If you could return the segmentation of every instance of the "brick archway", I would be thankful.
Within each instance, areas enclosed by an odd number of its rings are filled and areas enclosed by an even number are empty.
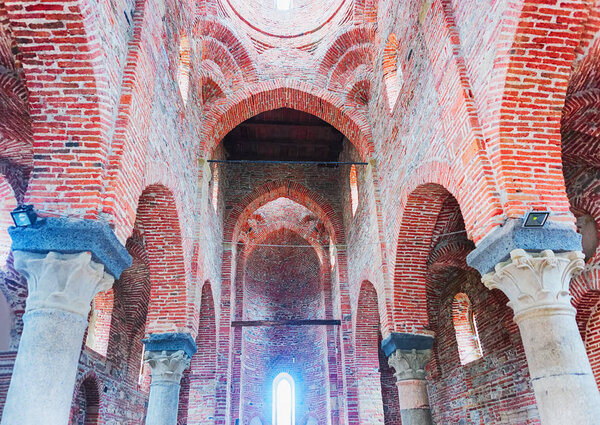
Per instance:
[[[263,112],[281,108],[289,108],[311,114],[325,121],[343,133],[356,148],[360,156],[364,160],[368,159],[374,151],[370,125],[366,117],[359,111],[355,109],[348,109],[341,98],[325,90],[309,84],[296,81],[280,80],[275,80],[268,83],[259,83],[248,87],[227,98],[217,101],[204,118],[202,136],[205,154],[212,157],[216,147],[225,136],[238,125],[250,118]]]
[[[182,241],[179,218],[173,194],[169,189],[161,185],[153,185],[146,188],[139,199],[137,218],[140,223],[139,227],[144,239],[148,260],[148,265],[150,272],[151,292],[146,325],[146,333],[182,332],[189,328],[187,321],[187,309],[188,305],[187,282],[188,275],[184,259]],[[168,298],[167,310],[162,307]]]

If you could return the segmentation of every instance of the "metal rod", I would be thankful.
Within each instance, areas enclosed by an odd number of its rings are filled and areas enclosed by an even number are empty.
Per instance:
[[[212,159],[206,161],[210,163],[237,164],[282,164],[305,165],[368,165],[368,162],[357,162],[327,161],[292,161],[258,160],[216,160]]]
[[[317,326],[328,325],[340,325],[342,321],[338,320],[256,320],[254,321],[232,321],[231,324],[232,327],[263,327],[286,326],[312,326],[319,325]]]

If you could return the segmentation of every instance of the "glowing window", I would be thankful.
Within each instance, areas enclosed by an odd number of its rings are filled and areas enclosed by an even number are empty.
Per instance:
[[[273,382],[273,425],[294,425],[295,421],[295,391],[293,378],[288,374],[284,373],[280,373]]]
[[[354,165],[352,165],[350,171],[350,179],[351,199],[352,215],[355,216],[358,206],[358,195],[357,178],[357,174],[356,169]]]
[[[292,0],[275,0],[277,9],[283,11],[290,10],[292,5]]]
[[[336,248],[331,237],[330,238],[329,245],[330,263],[332,271],[335,267],[336,263]]]
[[[184,104],[187,103],[189,87],[190,69],[190,50],[189,41],[186,36],[182,36],[180,41],[179,56],[178,83],[180,91]]]
[[[216,212],[218,208],[219,183],[219,169],[216,165],[213,174],[212,198],[212,203],[214,211]]]
[[[454,325],[460,360],[463,365],[467,364],[482,357],[482,353],[480,341],[477,329],[476,318],[473,312],[470,300],[467,295],[463,293],[459,293],[454,298],[452,310],[453,321]]]

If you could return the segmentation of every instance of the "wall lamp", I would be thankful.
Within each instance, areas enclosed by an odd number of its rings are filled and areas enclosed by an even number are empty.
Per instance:
[[[20,205],[11,212],[12,219],[17,227],[26,227],[35,224],[37,218],[37,214],[34,209],[33,205]]]
[[[550,214],[550,211],[530,211],[526,213],[524,220],[523,227],[528,228],[540,228],[544,226]]]

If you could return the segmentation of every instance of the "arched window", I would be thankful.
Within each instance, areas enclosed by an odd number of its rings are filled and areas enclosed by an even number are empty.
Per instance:
[[[273,425],[295,425],[295,391],[293,378],[288,373],[281,373],[273,380]]]
[[[70,425],[97,425],[99,421],[99,416],[100,398],[96,380],[91,377],[89,377],[82,382],[73,402]]]
[[[358,196],[357,177],[357,173],[355,165],[351,165],[350,173],[349,180],[350,178],[351,199],[352,215],[355,216],[358,206]]]
[[[397,101],[403,81],[403,77],[402,70],[399,66],[398,53],[398,41],[396,35],[392,33],[389,36],[383,54],[383,67],[384,81],[386,89],[389,108],[392,112]]]
[[[212,189],[212,205],[215,212],[216,212],[218,208],[218,204],[219,198],[218,200],[219,192],[219,170],[218,166],[215,165],[214,171],[212,175],[213,176]]]
[[[467,364],[482,357],[482,351],[476,323],[476,318],[473,312],[470,300],[467,295],[463,293],[459,293],[454,298],[452,312],[453,320],[458,348],[461,364]]]
[[[184,105],[187,103],[188,95],[190,72],[190,47],[188,38],[184,35],[182,35],[180,43],[179,52],[178,82],[180,90]]]

